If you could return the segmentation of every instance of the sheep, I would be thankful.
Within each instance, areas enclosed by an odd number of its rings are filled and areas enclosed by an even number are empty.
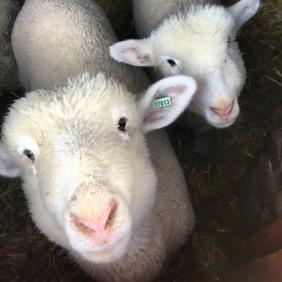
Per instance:
[[[166,257],[181,246],[193,228],[194,216],[185,180],[171,146],[164,132],[160,131],[148,134],[146,141],[144,134],[169,124],[183,111],[195,93],[196,85],[193,79],[183,76],[177,76],[161,80],[151,86],[139,100],[118,81],[99,73],[92,78],[88,73],[70,80],[67,85],[53,90],[36,90],[17,100],[10,109],[3,126],[0,150],[0,175],[11,177],[22,176],[23,186],[33,220],[39,229],[52,241],[67,249],[75,260],[91,277],[104,281],[148,281],[157,275]],[[164,97],[171,99],[170,106],[159,108],[152,107],[153,102]]]
[[[194,223],[194,214],[183,174],[165,131],[156,129],[165,127],[176,119],[190,102],[197,88],[195,80],[191,77],[177,76],[166,78],[155,83],[146,90],[144,94],[134,95],[127,87],[135,88],[137,75],[143,76],[139,70],[132,71],[109,59],[104,54],[114,36],[109,24],[105,25],[106,19],[101,9],[92,1],[85,0],[83,6],[80,0],[58,1],[34,0],[34,4],[41,2],[34,11],[25,8],[21,11],[22,29],[42,30],[40,33],[30,33],[29,38],[36,45],[22,53],[22,63],[31,60],[27,69],[40,71],[41,66],[44,74],[48,75],[42,63],[33,68],[37,61],[31,56],[35,49],[40,51],[50,71],[51,65],[58,75],[58,79],[51,74],[46,79],[42,75],[25,77],[31,88],[38,86],[48,88],[44,90],[35,89],[16,101],[10,108],[2,127],[2,133],[0,147],[0,175],[8,177],[21,177],[31,216],[39,230],[53,242],[65,248],[85,272],[95,279],[103,281],[149,281],[156,276],[166,258],[183,244],[192,230]],[[76,73],[65,72],[61,65],[64,56],[58,56],[57,64],[48,64],[48,58],[54,49],[51,38],[59,23],[64,23],[64,16],[70,20],[65,24],[63,37],[68,36],[67,45],[61,48],[68,50],[68,42],[76,42],[84,34],[84,42],[93,42],[91,51],[82,56],[82,61],[92,61],[89,65],[82,64],[78,67],[76,55],[70,58],[69,65],[80,74],[75,79]],[[50,40],[45,49],[39,47],[44,37]],[[94,32],[86,32],[90,29],[97,30],[94,38]],[[89,16],[89,22],[83,26],[77,23],[87,22]],[[27,0],[25,5],[31,5],[31,1]],[[59,39],[55,36],[55,47]],[[31,14],[34,21],[28,19]],[[72,28],[74,22],[77,29]],[[100,60],[99,53],[104,59]]]
[[[66,77],[74,77],[87,70],[91,73],[103,72],[108,76],[113,76],[127,85],[130,90],[139,92],[143,88],[149,84],[144,75],[130,67],[130,71],[134,73],[134,80],[128,74],[128,68],[120,67],[117,63],[113,64],[108,52],[108,47],[117,40],[109,21],[95,1],[87,0],[82,1],[72,0],[26,0],[15,22],[12,33],[12,45],[18,67],[19,78],[25,89],[29,91],[41,88],[47,90],[52,90],[61,85],[67,82]]]
[[[12,27],[17,14],[20,8],[20,4],[18,0],[17,1],[13,0],[2,0],[0,3],[0,91],[5,89],[10,90],[15,90],[20,87],[19,82],[17,78],[17,71],[16,64],[14,56],[11,45],[10,38]]]
[[[192,75],[196,79],[198,86],[198,91],[184,116],[185,124],[189,126],[189,118],[196,116],[210,126],[218,128],[225,128],[231,126],[236,120],[239,114],[238,98],[246,80],[246,73],[244,65],[236,39],[236,34],[240,27],[256,13],[260,5],[260,0],[242,0],[227,8],[216,5],[215,1],[207,0],[146,0],[142,1],[134,0],[133,3],[136,28],[139,36],[144,39],[136,40],[126,40],[115,44],[110,47],[110,53],[112,58],[118,61],[135,66],[150,67],[157,69],[153,77],[165,77],[178,74]]]

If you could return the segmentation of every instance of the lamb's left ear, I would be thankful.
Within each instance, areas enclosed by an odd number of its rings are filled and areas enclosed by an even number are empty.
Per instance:
[[[236,3],[228,8],[235,20],[235,27],[236,31],[246,22],[257,13],[261,1],[259,0],[241,0]]]
[[[161,80],[150,86],[144,95],[139,102],[139,108],[140,112],[143,117],[143,132],[147,132],[164,127],[168,125],[174,121],[184,110],[187,107],[196,91],[197,87],[196,83],[194,79],[190,77],[182,75],[177,76],[172,76]]]
[[[0,144],[0,176],[8,177],[12,178],[17,177],[21,175],[21,171],[20,169],[13,160],[12,158],[5,148],[3,144]]]
[[[130,65],[137,66],[153,66],[154,64],[154,55],[151,47],[146,39],[140,40],[135,40],[131,39],[133,40],[127,40],[119,42],[109,47],[110,56],[115,60],[119,62],[122,62]]]

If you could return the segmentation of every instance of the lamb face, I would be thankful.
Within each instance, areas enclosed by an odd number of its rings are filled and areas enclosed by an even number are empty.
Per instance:
[[[54,91],[35,91],[20,99],[12,106],[4,124],[0,157],[0,174],[12,177],[21,176],[33,219],[40,230],[51,240],[89,261],[97,263],[109,263],[121,257],[127,250],[133,231],[148,217],[155,200],[156,184],[156,176],[150,160],[144,136],[145,132],[162,127],[173,121],[187,106],[196,90],[196,85],[193,79],[181,76],[161,80],[149,88],[142,99],[138,103],[132,94],[117,82],[105,79],[101,74],[91,79],[88,74],[69,82],[68,86]],[[154,108],[150,105],[156,98],[165,96],[172,100],[171,107]]]
[[[147,38],[142,40],[129,40],[115,44],[110,49],[111,56],[118,61],[138,66],[154,66],[157,70],[159,76],[164,77],[179,74],[191,75],[197,80],[198,90],[190,106],[189,110],[204,117],[209,124],[215,127],[221,128],[231,126],[239,115],[238,97],[244,85],[246,76],[244,64],[235,38],[237,31],[242,24],[255,14],[259,6],[260,0],[242,0],[228,8],[214,5],[208,6],[196,5],[169,17]]]

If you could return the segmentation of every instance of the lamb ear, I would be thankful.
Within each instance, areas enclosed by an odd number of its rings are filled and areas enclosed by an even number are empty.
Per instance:
[[[5,148],[3,144],[0,144],[0,175],[3,176],[12,178],[17,177],[21,175],[21,171],[20,169],[13,160]]]
[[[230,12],[233,16],[235,20],[235,31],[236,31],[246,22],[252,17],[256,14],[260,6],[260,0],[241,0],[236,3],[228,8]]]
[[[152,85],[146,92],[139,102],[139,108],[140,112],[143,117],[143,130],[145,133],[150,131],[164,127],[168,125],[174,121],[184,110],[187,107],[196,91],[197,87],[196,83],[194,79],[190,77],[182,75],[177,76],[172,76],[161,80]]]
[[[137,66],[153,66],[154,64],[154,55],[151,47],[146,39],[142,40],[127,40],[119,42],[109,47],[110,56],[115,60],[119,62],[122,62],[130,65]]]

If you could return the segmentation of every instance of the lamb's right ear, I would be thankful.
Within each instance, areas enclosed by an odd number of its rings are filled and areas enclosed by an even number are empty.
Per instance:
[[[13,160],[3,144],[0,144],[0,175],[3,176],[12,178],[17,177],[21,175],[21,171],[20,169]]]
[[[109,47],[110,56],[115,60],[119,62],[122,62],[131,65],[136,66],[140,66],[144,67],[153,66],[155,61],[153,52],[152,48],[146,39],[142,39],[144,40],[127,40],[119,42]]]
[[[146,92],[139,102],[139,110],[143,118],[143,132],[145,133],[157,129],[162,128],[168,125],[174,121],[184,110],[188,106],[194,95],[197,89],[196,81],[191,77],[183,75],[179,75],[177,76],[172,76],[161,80],[152,85]]]

